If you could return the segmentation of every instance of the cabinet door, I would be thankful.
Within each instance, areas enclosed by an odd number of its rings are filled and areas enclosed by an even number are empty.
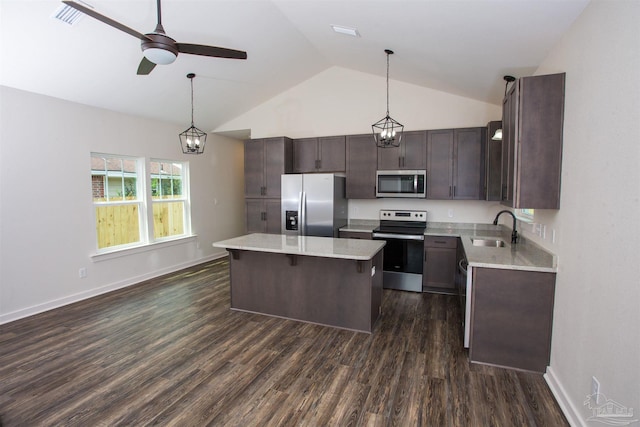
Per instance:
[[[264,228],[266,233],[279,234],[281,233],[281,203],[280,199],[264,199],[265,224]]]
[[[486,168],[485,189],[486,200],[491,201],[501,201],[502,167],[502,140],[493,140],[492,138],[497,129],[502,129],[502,121],[493,121],[488,123],[487,129],[486,150]]]
[[[347,136],[346,194],[346,197],[356,199],[375,199],[377,153],[377,149],[371,134],[366,134],[362,135],[353,135]]]
[[[537,272],[483,268],[473,268],[472,302],[470,346],[469,356],[471,361],[540,372],[544,372],[549,364],[555,287],[555,273]]]
[[[245,217],[246,233],[261,233],[266,231],[265,227],[264,214],[264,204],[262,199],[245,199]]]
[[[281,194],[281,175],[292,170],[292,142],[289,138],[278,137],[265,139],[264,148],[265,153],[264,157],[265,161],[264,167],[265,185],[265,190],[263,196],[269,198],[280,198]]]
[[[416,131],[414,132],[406,132],[403,137],[402,142],[403,146],[402,161],[402,168],[412,170],[423,170],[427,168],[427,131]]]
[[[484,199],[484,141],[486,132],[486,128],[468,128],[466,129],[454,129],[454,136],[453,171],[453,199],[466,200],[479,200]]]
[[[453,191],[452,184],[452,167],[454,130],[451,129],[447,130],[427,131],[427,157],[428,161],[427,172],[427,199],[451,199]]]
[[[318,138],[305,138],[293,140],[294,168],[294,172],[299,173],[315,172],[317,167],[318,151]]]
[[[455,248],[441,247],[433,247],[425,246],[425,261],[423,271],[423,290],[430,290],[427,288],[434,288],[449,293],[455,293],[455,286],[456,260],[457,254]]]
[[[318,138],[318,166],[318,172],[345,172],[346,168],[346,140],[345,136],[335,136],[333,137],[324,137]]]
[[[380,170],[395,170],[402,169],[401,164],[402,161],[401,146],[396,147],[390,146],[392,147],[383,148],[377,147],[377,154],[378,157],[377,162],[377,168]],[[404,136],[400,144],[404,144],[405,139]]]
[[[248,140],[244,142],[244,157],[245,179],[245,197],[263,197],[264,177],[264,139],[258,139],[256,140]]]
[[[404,133],[399,147],[378,148],[378,170],[396,170],[400,169],[411,170],[422,170],[427,168],[427,135],[426,131],[412,131]]]

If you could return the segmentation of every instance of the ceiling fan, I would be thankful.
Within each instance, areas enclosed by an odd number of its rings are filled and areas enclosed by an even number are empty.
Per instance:
[[[138,67],[137,75],[148,75],[154,68],[158,64],[165,65],[174,62],[177,57],[178,53],[192,54],[213,57],[239,59],[247,59],[247,52],[219,47],[184,43],[179,43],[166,35],[161,22],[161,11],[160,0],[157,0],[157,25],[153,32],[145,34],[140,33],[114,20],[96,12],[92,9],[74,1],[66,0],[62,0],[63,3],[104,23],[129,34],[141,40],[141,46],[144,56]]]

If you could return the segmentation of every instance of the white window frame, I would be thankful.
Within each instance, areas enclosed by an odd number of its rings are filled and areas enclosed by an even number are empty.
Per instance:
[[[516,217],[523,222],[528,223],[532,223],[534,220],[535,210],[533,209],[516,209]]]
[[[123,155],[119,155],[100,153],[91,153],[91,157],[101,157],[105,159],[114,159],[122,161],[128,160],[136,162],[136,200],[109,201],[99,202],[93,201],[94,225],[97,221],[96,212],[96,207],[100,206],[119,205],[117,206],[134,204],[138,206],[138,222],[139,238],[137,242],[111,246],[103,248],[98,248],[98,238],[97,233],[93,233],[96,240],[96,253],[101,254],[142,246],[148,243],[147,232],[146,234],[147,224],[146,199],[144,182],[145,172],[145,163],[143,158]],[[105,195],[108,200],[109,197],[108,180],[109,172],[105,170],[104,172],[105,178]],[[123,198],[125,194],[124,186],[122,190]],[[93,168],[90,173],[95,176]]]
[[[148,177],[148,202],[151,208],[147,210],[149,215],[148,220],[149,225],[148,229],[149,231],[148,238],[150,242],[160,242],[174,240],[187,236],[191,236],[191,207],[190,198],[189,165],[188,161],[182,161],[154,158],[150,158],[148,170],[151,171],[150,164],[153,162],[179,164],[182,166],[182,197],[178,199],[158,200],[154,202],[152,192],[152,178],[154,178],[149,172]],[[175,235],[159,238],[155,238],[155,234],[153,216],[153,205],[157,203],[168,203],[174,201],[183,201],[183,216],[184,222],[183,227],[184,233],[180,235]]]
[[[138,204],[139,226],[140,237],[138,242],[127,244],[98,248],[98,240],[97,231],[94,235],[96,252],[91,258],[95,261],[109,259],[148,250],[160,244],[165,245],[178,244],[185,240],[192,240],[196,238],[191,232],[191,210],[190,195],[189,162],[186,161],[139,157],[124,155],[91,152],[89,157],[100,157],[112,159],[132,160],[136,161],[136,193],[137,197],[135,201],[101,202],[95,202],[92,197],[94,225],[97,221],[95,206],[114,204]],[[150,164],[153,160],[154,162],[177,163],[183,165],[182,182],[182,198],[169,200],[184,200],[184,234],[171,236],[155,239],[153,225],[153,204],[151,188],[151,183]],[[95,175],[92,168],[90,174]]]

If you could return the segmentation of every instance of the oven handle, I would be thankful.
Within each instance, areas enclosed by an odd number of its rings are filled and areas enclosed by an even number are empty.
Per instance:
[[[373,233],[372,236],[375,240],[377,238],[382,239],[386,239],[409,240],[416,240],[423,241],[424,239],[424,235],[406,235],[402,234],[382,233]]]

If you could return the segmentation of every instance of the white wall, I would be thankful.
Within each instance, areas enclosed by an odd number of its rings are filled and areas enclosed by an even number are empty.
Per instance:
[[[640,1],[593,1],[537,70],[536,75],[566,71],[566,91],[561,209],[557,211],[537,211],[534,220],[547,225],[547,239],[535,239],[559,256],[551,363],[548,377],[573,417],[573,423],[584,423],[591,412],[583,403],[590,392],[591,376],[596,376],[606,397],[635,410],[635,420],[640,416],[640,266],[640,69]],[[551,232],[557,229],[557,243],[551,243]]]
[[[385,78],[337,67],[333,67],[279,95],[216,129],[218,131],[232,131],[240,129],[251,129],[251,138],[287,136],[292,138],[370,133],[371,124],[384,117],[386,110],[386,82]],[[485,126],[490,120],[501,120],[501,106],[494,105],[397,81],[390,80],[390,113],[392,117],[405,125],[405,130],[418,130]],[[496,203],[460,201],[448,202],[436,201],[388,200],[349,200],[349,218],[377,219],[379,208],[407,208],[429,210],[428,220],[441,222],[491,222],[500,205]],[[371,150],[376,149],[372,141]]]
[[[177,136],[183,129],[174,125],[99,109],[0,86],[0,324],[9,321],[206,260],[225,253],[212,247],[211,242],[243,233],[243,149],[241,141],[210,134],[204,155],[188,156],[182,154]],[[190,165],[192,209],[192,228],[198,238],[180,244],[155,247],[149,251],[97,262],[92,260],[96,245],[90,178],[90,155],[92,151],[117,154],[183,160],[188,160]],[[85,266],[88,273],[87,278],[79,279],[78,269]]]

